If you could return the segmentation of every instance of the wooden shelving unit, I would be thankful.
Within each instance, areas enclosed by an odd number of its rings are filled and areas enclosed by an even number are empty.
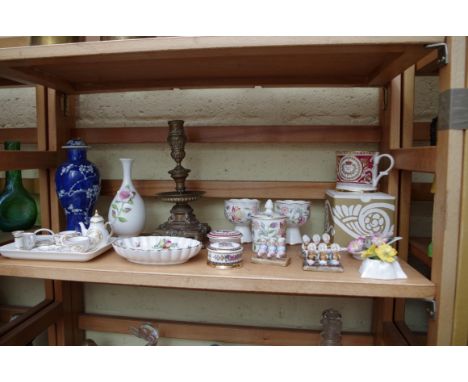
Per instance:
[[[369,86],[381,88],[381,118],[378,126],[266,126],[194,127],[188,129],[189,138],[194,142],[300,142],[378,142],[381,152],[391,152],[396,161],[396,167],[383,190],[398,197],[398,232],[405,237],[399,249],[409,280],[385,282],[359,279],[357,271],[359,262],[345,258],[345,273],[336,275],[305,272],[300,269],[298,254],[288,268],[260,267],[248,263],[238,272],[220,272],[206,267],[203,253],[186,264],[168,268],[144,267],[128,263],[111,251],[91,262],[82,264],[71,263],[0,260],[0,275],[45,278],[48,303],[42,316],[34,315],[27,318],[43,328],[55,324],[49,332],[49,342],[57,344],[79,344],[83,336],[82,328],[103,327],[108,323],[119,327],[125,319],[100,318],[91,322],[83,315],[83,282],[95,282],[180,288],[240,291],[249,292],[375,297],[373,340],[374,344],[405,343],[404,335],[395,323],[400,322],[403,313],[399,298],[437,298],[438,309],[429,331],[428,344],[451,344],[455,319],[453,312],[458,300],[454,298],[458,257],[464,241],[459,241],[460,215],[452,212],[460,205],[464,130],[439,130],[438,147],[413,147],[413,141],[427,138],[427,126],[419,126],[412,120],[415,66],[422,73],[424,66],[434,62],[433,52],[425,45],[447,41],[450,53],[449,64],[440,69],[441,90],[467,86],[456,81],[466,76],[466,38],[422,37],[170,37],[115,41],[77,43],[49,46],[0,48],[0,85],[12,82],[36,86],[38,115],[35,139],[23,132],[23,139],[37,142],[38,150],[27,154],[0,152],[0,170],[15,168],[38,168],[43,225],[56,230],[62,226],[62,218],[54,190],[54,169],[64,156],[60,146],[70,137],[82,132],[91,142],[118,143],[121,137],[138,136],[133,143],[157,142],[166,138],[163,128],[128,128],[94,129],[75,129],[75,108],[76,94],[152,89],[274,86]],[[408,206],[411,201],[411,171],[434,172],[437,176],[437,193],[435,197],[435,219],[445,223],[434,227],[434,255],[431,282],[406,264],[409,232]],[[208,197],[277,197],[323,199],[324,189],[334,187],[329,183],[286,182],[194,181],[191,186],[208,189]],[[145,195],[168,188],[167,181],[141,180]],[[103,184],[104,193],[111,194],[116,185],[107,179]],[[9,340],[25,331],[15,326],[9,334]],[[415,189],[420,197],[429,199],[425,187]],[[1,132],[2,137],[15,136],[19,129]]]

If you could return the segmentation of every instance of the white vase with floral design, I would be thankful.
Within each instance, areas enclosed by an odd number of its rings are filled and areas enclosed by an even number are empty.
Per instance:
[[[123,172],[123,181],[111,204],[109,211],[108,219],[115,234],[122,237],[126,237],[139,236],[143,230],[145,223],[145,209],[143,200],[136,190],[132,182],[131,172],[133,159],[125,158],[120,159],[122,164]]]
[[[279,200],[274,202],[274,208],[275,212],[281,215],[286,216],[287,220],[286,239],[286,243],[292,245],[302,243],[302,238],[299,227],[305,224],[309,218],[310,212],[310,202],[298,200]]]

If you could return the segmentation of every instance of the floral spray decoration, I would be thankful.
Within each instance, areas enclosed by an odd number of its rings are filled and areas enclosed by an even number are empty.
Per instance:
[[[118,193],[118,198],[113,202],[111,206],[112,210],[111,211],[112,217],[117,219],[121,222],[127,222],[125,215],[132,210],[132,205],[134,204],[133,200],[136,194],[136,192],[132,190],[129,185],[125,185]]]
[[[348,247],[348,251],[352,253],[361,252],[361,257],[366,258],[380,260],[384,262],[391,263],[395,262],[397,259],[397,250],[391,246],[388,242],[390,238],[379,234],[377,234],[370,237],[366,238],[361,237],[355,240],[351,241]]]

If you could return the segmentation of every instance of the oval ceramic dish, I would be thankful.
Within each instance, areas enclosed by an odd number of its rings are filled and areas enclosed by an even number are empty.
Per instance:
[[[114,241],[112,245],[117,254],[134,263],[150,265],[171,265],[183,263],[198,254],[202,246],[201,242],[193,239],[180,237],[158,236],[141,236],[139,237],[122,238]]]

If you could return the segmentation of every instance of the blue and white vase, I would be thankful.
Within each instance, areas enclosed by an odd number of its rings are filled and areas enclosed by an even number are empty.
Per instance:
[[[72,230],[81,231],[79,224],[82,221],[87,228],[90,222],[90,218],[94,210],[95,205],[100,192],[100,175],[98,169],[94,164],[87,160],[86,154],[89,147],[84,141],[79,138],[69,140],[62,148],[67,149],[67,160],[58,167],[56,171],[55,181],[58,198],[62,207],[65,211],[67,223],[66,230]]]

